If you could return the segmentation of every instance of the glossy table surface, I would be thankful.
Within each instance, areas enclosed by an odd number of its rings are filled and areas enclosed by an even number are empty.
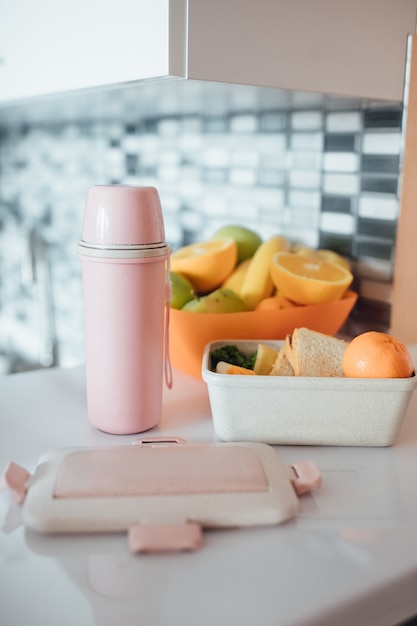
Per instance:
[[[313,459],[323,474],[323,488],[301,498],[299,518],[275,527],[205,531],[203,549],[190,553],[133,556],[129,551],[125,535],[81,536],[43,536],[23,528],[20,509],[5,491],[0,492],[0,623],[4,626],[58,625],[97,626],[117,625],[246,626],[326,626],[343,625],[392,626],[417,613],[417,394],[413,395],[396,444],[388,448],[308,447],[276,446],[276,452],[285,464]],[[11,459],[33,473],[41,454],[56,448],[128,444],[138,436],[114,436],[97,431],[87,420],[84,368],[54,369],[0,377],[0,471]],[[174,389],[164,391],[164,413],[160,425],[150,433],[179,436],[191,442],[215,442],[206,384],[174,371]],[[410,347],[417,363],[417,346]]]

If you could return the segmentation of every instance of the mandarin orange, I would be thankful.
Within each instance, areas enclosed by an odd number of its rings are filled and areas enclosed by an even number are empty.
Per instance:
[[[350,341],[344,353],[342,363],[344,373],[346,377],[367,378],[406,378],[412,376],[414,368],[411,356],[406,346],[395,338],[386,333],[375,331],[368,331],[357,336]]]
[[[267,311],[280,310],[294,307],[296,304],[283,296],[272,296],[268,298],[265,298],[259,302],[255,309],[257,311]]]

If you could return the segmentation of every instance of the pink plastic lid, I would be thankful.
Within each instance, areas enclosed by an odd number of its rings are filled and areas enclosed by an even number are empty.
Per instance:
[[[91,246],[146,245],[164,242],[165,238],[164,226],[161,206],[158,191],[153,187],[138,187],[117,185],[90,187],[86,203],[82,232],[82,241]]]

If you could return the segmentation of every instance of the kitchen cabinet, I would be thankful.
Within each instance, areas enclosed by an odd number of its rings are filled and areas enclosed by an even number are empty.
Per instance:
[[[278,0],[117,0],[89,1],[67,0],[57,3],[52,0],[5,0],[0,11],[0,102],[4,105],[32,97],[153,80],[186,79],[259,86],[401,101],[403,92],[407,37],[414,32],[417,0]]]
[[[407,36],[414,33],[417,4],[415,0],[273,0],[251,1],[191,0],[189,5],[188,78],[261,85],[271,87],[401,101],[403,96]]]
[[[59,3],[52,0],[5,0],[0,11],[0,101],[5,102],[70,91],[165,77],[172,75],[185,76],[183,48],[185,39],[181,20],[185,14],[183,0],[90,0],[63,0]]]

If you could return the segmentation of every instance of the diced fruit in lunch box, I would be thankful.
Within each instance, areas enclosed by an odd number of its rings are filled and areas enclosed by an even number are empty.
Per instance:
[[[221,361],[219,361],[216,366],[216,373],[224,374],[241,375],[257,375],[253,370],[239,366],[231,364]]]
[[[259,343],[258,346],[256,359],[254,365],[254,370],[256,374],[261,375],[268,375],[270,374],[275,361],[278,355],[278,351],[274,348],[263,343]]]

